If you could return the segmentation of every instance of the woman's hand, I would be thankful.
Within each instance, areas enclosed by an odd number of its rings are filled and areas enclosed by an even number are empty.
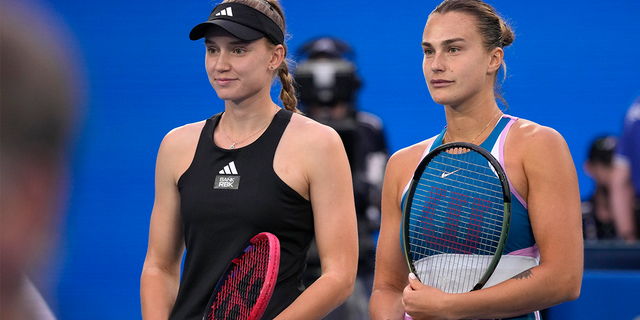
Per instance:
[[[403,292],[403,305],[406,312],[411,316],[413,320],[439,320],[448,319],[442,314],[443,306],[443,302],[446,298],[448,294],[438,289],[421,283],[413,273],[410,273],[408,277],[409,279],[409,285],[406,286]]]

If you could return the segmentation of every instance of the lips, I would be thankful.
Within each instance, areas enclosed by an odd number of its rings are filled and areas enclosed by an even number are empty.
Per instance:
[[[235,80],[236,79],[222,78],[218,78],[214,80],[216,81],[216,83],[222,86],[228,85],[229,84]]]
[[[435,79],[430,81],[431,85],[435,88],[439,88],[448,86],[454,82],[452,81],[440,79]]]

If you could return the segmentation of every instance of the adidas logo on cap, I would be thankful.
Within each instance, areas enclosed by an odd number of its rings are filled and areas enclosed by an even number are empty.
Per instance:
[[[214,15],[217,16],[233,16],[232,9],[231,7],[226,7],[228,8],[223,9]]]

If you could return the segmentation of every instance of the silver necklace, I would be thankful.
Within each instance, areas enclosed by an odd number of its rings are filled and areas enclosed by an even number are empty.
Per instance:
[[[248,136],[244,139],[243,140],[238,142],[234,142],[233,139],[231,139],[224,128],[225,127],[221,125],[223,132],[228,139],[228,140],[232,142],[232,143],[229,148],[230,149],[235,149],[235,147],[237,144],[241,144],[253,136],[265,129],[270,123],[269,121],[266,125],[259,130]]]
[[[501,110],[500,112],[497,113],[487,124],[470,142],[471,143],[473,143],[487,128],[498,116],[502,114]],[[452,142],[452,139],[449,137],[448,132],[448,128],[445,132],[445,137],[450,141],[448,142]],[[444,141],[443,142],[444,144]]]
[[[220,123],[220,127],[221,127],[223,132],[228,139],[228,140],[232,142],[232,143],[229,148],[230,149],[235,149],[235,146],[241,144],[246,141],[253,136],[257,134],[267,128],[271,121],[268,121],[265,126],[262,127],[262,128],[248,136],[241,141],[237,142],[233,141],[227,133],[222,124],[223,123]],[[276,111],[277,113],[277,108]]]

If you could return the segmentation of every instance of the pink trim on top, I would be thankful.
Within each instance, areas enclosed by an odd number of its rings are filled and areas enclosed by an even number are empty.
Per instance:
[[[507,133],[518,118],[510,115],[503,115],[503,116],[511,119],[501,134],[498,140],[499,148],[498,146],[499,161],[501,165],[505,168],[504,157],[504,153],[503,151]],[[511,180],[507,177],[507,178],[511,191],[516,197],[521,204],[522,204],[525,209],[528,209],[528,205],[523,198],[512,185]]]
[[[533,246],[526,248],[514,251],[507,254],[508,255],[522,256],[536,258],[536,259],[540,257],[540,253],[536,243]]]
[[[437,138],[437,135],[428,145],[422,155],[421,160],[425,158],[428,153],[430,152],[433,145],[433,144]]]

